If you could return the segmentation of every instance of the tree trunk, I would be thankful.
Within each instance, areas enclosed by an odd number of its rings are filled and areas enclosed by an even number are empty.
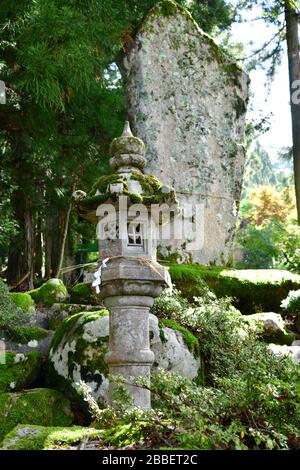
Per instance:
[[[59,278],[60,276],[60,272],[63,264],[65,249],[69,225],[70,216],[72,207],[72,201],[70,198],[70,200],[67,211],[65,215],[65,218],[63,226],[63,230],[60,249],[59,259],[57,268],[56,275],[55,277]],[[71,195],[72,195],[75,189],[75,187],[76,183],[74,179],[72,186],[72,188]]]
[[[43,258],[42,234],[41,214],[37,214],[36,220],[35,231],[35,237],[34,264],[34,275],[35,275],[40,279],[42,278]]]
[[[291,0],[285,0],[285,9],[286,31],[287,45],[288,53],[289,73],[290,89],[292,126],[293,144],[293,150],[294,172],[297,212],[298,216],[298,222],[300,225],[300,102],[298,105],[293,98],[293,94],[295,91],[295,85],[299,88],[300,80],[300,64],[299,49],[298,26],[298,16],[294,8],[293,8]]]
[[[25,256],[27,268],[28,275],[26,285],[27,283],[27,289],[33,289],[34,285],[33,283],[34,271],[34,228],[33,219],[32,202],[29,197],[25,197],[26,210],[24,214],[25,230]]]

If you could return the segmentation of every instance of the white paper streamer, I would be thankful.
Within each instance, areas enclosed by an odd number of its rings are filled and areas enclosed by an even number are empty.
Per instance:
[[[92,284],[93,287],[95,287],[96,293],[99,294],[100,292],[101,279],[102,273],[102,269],[106,267],[107,267],[107,265],[106,263],[108,262],[109,258],[105,258],[107,259],[104,259],[98,269],[94,274],[95,279]]]
[[[168,270],[166,270],[166,282],[168,286],[170,294],[172,294],[173,290],[173,286],[170,274]]]

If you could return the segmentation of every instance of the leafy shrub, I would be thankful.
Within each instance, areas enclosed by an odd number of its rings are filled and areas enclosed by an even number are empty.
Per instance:
[[[4,282],[0,280],[0,329],[6,330],[10,332],[14,332],[16,328],[21,326],[25,323],[29,316],[28,311],[22,309],[15,304],[12,297],[9,292],[8,288]]]
[[[300,315],[300,290],[290,291],[288,295],[281,303],[281,307],[288,312],[293,314]]]
[[[300,447],[299,388],[297,384],[300,377],[300,370],[287,360],[280,365],[272,356],[267,356],[273,366],[271,371],[264,377],[261,371],[253,376],[257,366],[251,370],[247,377],[220,379],[217,387],[199,387],[194,383],[173,373],[161,370],[151,375],[151,387],[146,379],[136,379],[135,383],[139,386],[149,387],[152,394],[153,410],[143,411],[128,405],[125,392],[119,402],[114,404],[114,408],[99,409],[97,404],[91,396],[87,387],[82,383],[85,398],[93,412],[94,419],[93,426],[101,430],[101,435],[105,444],[117,448],[127,446],[147,448],[164,445],[169,448],[194,449],[232,449],[236,450],[257,449],[283,449]],[[118,381],[120,387],[125,380],[115,376],[114,381]],[[273,370],[275,365],[277,369],[277,376]],[[261,381],[257,382],[258,377]]]
[[[287,317],[291,319],[295,324],[296,329],[300,332],[300,290],[290,291],[287,297],[281,302],[281,306],[283,309]]]
[[[217,299],[213,294],[208,292],[204,297],[195,297],[193,302],[188,305],[186,301],[176,289],[173,295],[166,289],[161,296],[155,300],[154,305],[152,309],[159,318],[166,318],[175,320],[186,328],[192,330],[199,340],[200,348],[200,354],[205,363],[206,375],[211,382],[215,373],[221,376],[229,376],[238,368],[242,365],[241,358],[242,353],[252,354],[252,342],[257,340],[261,332],[261,328],[255,323],[251,323],[245,322],[244,318],[239,311],[232,306],[229,298]],[[247,344],[251,351],[247,351]]]

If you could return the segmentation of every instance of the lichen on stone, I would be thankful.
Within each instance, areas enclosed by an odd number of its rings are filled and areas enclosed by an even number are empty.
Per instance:
[[[52,385],[66,391],[70,397],[78,401],[85,412],[86,405],[77,390],[80,380],[85,381],[92,390],[97,399],[101,398],[103,385],[108,386],[108,382],[105,376],[108,374],[108,367],[105,359],[105,355],[108,351],[108,322],[102,320],[109,315],[107,310],[103,309],[95,312],[82,312],[66,318],[61,324],[54,335],[51,345],[47,366],[48,376]]]

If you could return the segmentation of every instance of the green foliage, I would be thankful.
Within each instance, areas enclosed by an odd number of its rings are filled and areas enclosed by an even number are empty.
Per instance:
[[[269,155],[257,140],[253,149],[254,150],[249,150],[246,157],[245,168],[243,180],[243,184],[242,199],[245,199],[246,197],[253,188],[260,186],[273,186],[277,184],[277,177]]]
[[[5,364],[0,364],[0,393],[20,390],[31,385],[35,380],[39,374],[41,362],[40,354],[36,352],[30,352],[24,355],[23,354],[17,355],[16,353],[8,352],[5,355]]]
[[[160,318],[169,318],[192,330],[199,340],[201,358],[205,360],[207,381],[205,386],[198,386],[192,381],[165,371],[159,371],[151,375],[151,385],[147,379],[137,378],[134,383],[139,386],[150,388],[152,395],[152,405],[154,409],[146,412],[128,406],[128,397],[124,388],[113,408],[99,409],[95,400],[91,397],[87,387],[81,384],[85,398],[95,418],[94,426],[102,430],[103,438],[106,444],[121,448],[128,446],[147,448],[163,444],[169,448],[198,449],[227,449],[236,450],[259,449],[284,449],[300,447],[300,390],[299,386],[300,368],[288,358],[278,359],[260,339],[262,330],[256,323],[249,324],[240,313],[231,306],[228,299],[217,300],[214,296],[198,298],[187,308],[185,300],[176,291],[174,297],[166,290],[160,300],[156,301],[155,312],[160,314]],[[113,377],[114,383],[124,387],[124,379],[120,377]]]
[[[242,261],[235,261],[235,267],[239,269],[249,269],[272,268],[274,264],[274,260],[279,255],[279,251],[277,243],[279,239],[278,237],[279,233],[276,231],[277,223],[272,222],[267,225],[262,227],[253,226],[249,224],[243,229],[239,230],[235,243],[238,247],[242,248],[243,257]]]
[[[278,245],[279,252],[276,257],[275,266],[286,269],[294,273],[300,274],[300,248],[299,244],[300,236],[300,229],[299,225],[294,224],[290,224],[285,226],[281,232],[281,236]]]
[[[290,319],[295,325],[296,330],[300,333],[300,289],[298,290],[290,291],[287,297],[282,301],[281,306],[286,317]]]
[[[300,277],[286,271],[276,270],[231,270],[220,267],[210,267],[198,265],[184,265],[170,264],[169,269],[172,280],[175,285],[189,301],[193,301],[193,297],[202,297],[208,288],[219,298],[226,297],[232,297],[234,306],[244,314],[250,314],[259,311],[279,311],[281,300],[287,295],[290,290],[299,288]]]
[[[283,269],[287,269],[292,272],[298,274],[300,273],[300,250],[299,245],[300,229],[298,225],[290,223],[284,224],[274,220],[272,220],[264,226],[259,226],[248,224],[243,228],[239,229],[235,243],[236,247],[243,250],[243,259],[240,261],[235,261],[235,266],[239,269],[276,268]]]
[[[294,291],[290,291],[287,297],[282,301],[281,306],[281,307],[289,313],[300,315],[300,290],[296,290]]]
[[[186,306],[186,301],[179,292],[175,291],[175,295],[171,294],[166,289],[161,296],[155,301],[154,306],[155,311],[160,318],[166,318],[174,320],[192,331],[196,336],[199,342],[200,356],[204,359],[208,376],[212,377],[215,372],[221,374],[230,375],[236,366],[237,351],[239,351],[244,343],[244,336],[247,330],[249,334],[253,331],[256,332],[258,327],[255,325],[249,325],[245,323],[243,317],[230,303],[230,299],[218,299],[212,294],[195,298],[193,302]]]
[[[258,365],[250,358],[248,362],[249,369],[231,378],[219,378],[217,387],[199,387],[189,380],[170,372],[160,371],[152,374],[151,383],[152,403],[154,409],[146,412],[135,408],[127,408],[120,402],[118,407],[100,410],[87,389],[83,392],[93,412],[95,420],[92,425],[100,429],[105,443],[119,449],[129,445],[135,448],[152,448],[163,444],[164,447],[197,450],[217,450],[278,449],[299,448],[299,388],[297,384],[299,377],[299,369],[288,361],[280,364],[269,353],[263,352]],[[136,379],[135,383],[141,386],[149,387],[149,383],[142,379]],[[122,379],[115,379],[122,383]]]

